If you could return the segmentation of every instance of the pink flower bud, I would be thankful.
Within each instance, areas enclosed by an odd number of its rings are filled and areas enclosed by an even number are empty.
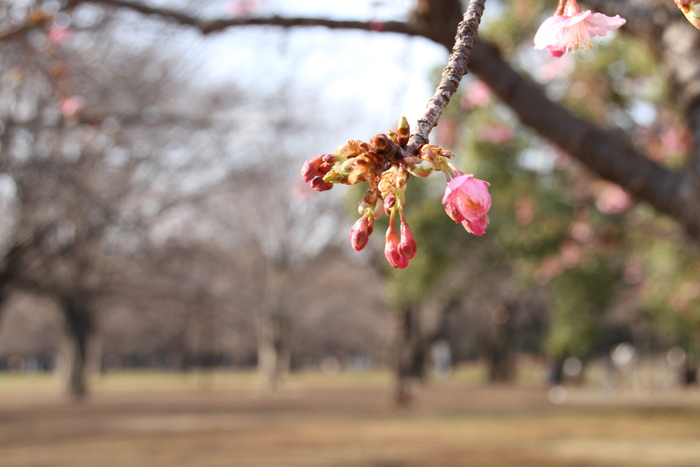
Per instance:
[[[403,269],[408,266],[409,260],[400,254],[398,249],[399,241],[399,236],[394,227],[392,222],[390,224],[386,234],[385,243],[385,256],[387,260],[394,268]]]
[[[351,229],[349,234],[352,247],[357,251],[361,251],[366,246],[369,237],[373,231],[374,219],[369,215],[365,215],[358,219]]]
[[[311,183],[311,187],[317,191],[321,192],[323,191],[327,191],[333,188],[333,183],[324,180],[320,177],[317,177],[313,179]]]
[[[323,161],[324,154],[311,159],[306,160],[301,170],[301,174],[303,179],[305,183],[311,182],[318,174],[318,170]]]
[[[401,239],[400,243],[398,245],[398,251],[400,255],[410,260],[415,256],[417,249],[417,244],[412,234],[410,227],[402,216],[400,225]]]
[[[383,205],[385,213],[389,216],[393,207],[396,203],[396,199],[395,196],[391,195],[392,196],[387,196],[383,201]]]

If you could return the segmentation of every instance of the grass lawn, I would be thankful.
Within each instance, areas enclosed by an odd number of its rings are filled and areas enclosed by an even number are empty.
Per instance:
[[[470,466],[474,467],[627,466],[700,467],[700,390],[624,391],[613,393],[594,388],[568,388],[563,404],[551,404],[545,388],[528,380],[516,386],[488,386],[478,384],[481,369],[469,367],[447,380],[435,381],[420,391],[413,407],[398,410],[391,405],[390,375],[384,372],[342,373],[332,376],[310,372],[290,377],[277,396],[262,396],[257,390],[257,377],[251,373],[113,373],[91,382],[92,394],[82,404],[71,403],[61,397],[56,381],[50,376],[0,375],[0,466],[24,467],[101,466],[139,467],[230,466],[290,467],[299,466]]]

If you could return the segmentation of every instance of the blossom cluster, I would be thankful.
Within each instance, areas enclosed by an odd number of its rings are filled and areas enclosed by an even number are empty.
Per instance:
[[[487,213],[492,203],[488,190],[489,184],[459,170],[449,161],[455,154],[438,146],[426,144],[418,147],[415,156],[406,150],[411,129],[403,116],[396,132],[391,131],[372,137],[369,143],[351,139],[331,154],[323,154],[306,161],[301,172],[304,181],[317,191],[328,191],[336,184],[353,185],[365,181],[369,186],[358,208],[360,217],[350,230],[350,242],[355,250],[360,251],[365,247],[374,229],[375,220],[385,213],[389,216],[389,224],[385,237],[385,257],[394,268],[405,268],[416,254],[417,245],[404,214],[406,203],[406,189],[410,175],[423,178],[436,171],[441,171],[446,175],[447,185],[443,199],[446,212],[454,221],[463,225],[467,231],[479,236],[484,234],[489,221]],[[398,216],[399,230],[395,225]]]

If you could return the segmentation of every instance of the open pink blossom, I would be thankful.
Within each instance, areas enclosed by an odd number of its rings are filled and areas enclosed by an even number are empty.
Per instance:
[[[555,15],[545,20],[536,33],[534,40],[536,50],[546,49],[553,57],[561,57],[564,53],[578,49],[588,49],[592,47],[591,38],[599,36],[601,37],[625,24],[626,20],[617,15],[613,17],[609,17],[601,13],[594,13],[589,10],[582,12],[576,0],[568,0],[565,7],[559,9]]]
[[[480,236],[484,234],[489,221],[487,213],[491,205],[491,197],[488,191],[489,183],[479,179],[475,179],[472,174],[462,174],[451,180],[448,184],[442,201],[445,206],[446,213],[456,222],[462,223],[466,230],[475,235]]]

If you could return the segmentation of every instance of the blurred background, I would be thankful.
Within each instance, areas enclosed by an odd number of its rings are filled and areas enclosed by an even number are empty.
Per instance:
[[[418,242],[418,254],[406,270],[393,270],[383,258],[383,223],[360,254],[347,242],[363,190],[344,186],[317,194],[298,175],[304,161],[346,142],[393,130],[402,114],[412,123],[422,115],[449,53],[427,26],[453,37],[456,0],[362,0],[346,2],[256,0],[140,1],[0,0],[0,465],[183,465],[503,466],[624,465],[692,466],[700,463],[700,394],[696,386],[700,330],[700,258],[696,243],[679,223],[588,168],[530,127],[482,81],[469,73],[431,136],[434,142],[456,153],[459,168],[491,183],[491,222],[485,237],[472,237],[445,215],[441,202],[444,182],[439,175],[410,182],[406,215]],[[691,118],[660,52],[624,28],[593,44],[593,50],[554,58],[531,47],[536,28],[557,6],[552,0],[488,0],[480,32],[515,70],[572,114],[611,130],[668,172],[681,171],[697,152]],[[616,1],[665,12],[668,26],[699,36],[670,1]]]

